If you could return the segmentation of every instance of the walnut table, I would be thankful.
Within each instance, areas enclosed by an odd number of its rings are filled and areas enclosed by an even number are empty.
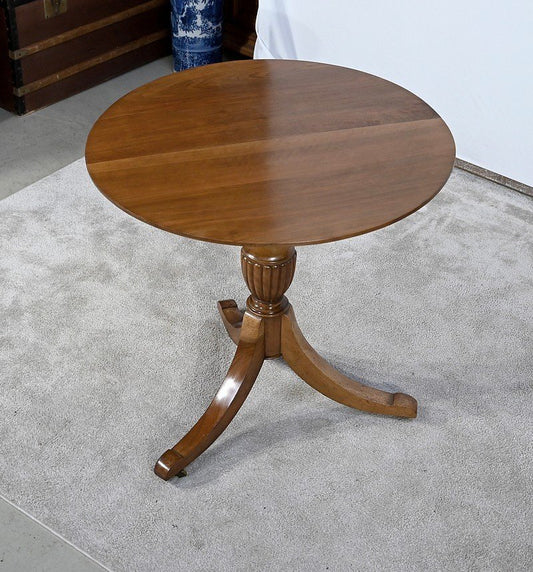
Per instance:
[[[323,395],[348,406],[373,413],[415,418],[418,404],[412,396],[378,390],[342,375],[317,354],[302,335],[285,294],[292,281],[296,263],[295,246],[335,241],[376,230],[408,216],[433,198],[449,177],[455,157],[454,141],[446,125],[433,109],[407,90],[377,77],[345,68],[307,62],[259,60],[221,63],[166,76],[137,89],[116,102],[98,119],[88,138],[85,161],[92,179],[107,198],[130,215],[161,229],[197,240],[242,246],[241,261],[243,276],[251,293],[243,313],[232,299],[217,303],[224,326],[238,347],[225,380],[208,409],[190,431],[157,461],[154,472],[165,480],[180,473],[222,433],[246,399],[265,358],[283,357],[295,373]]]

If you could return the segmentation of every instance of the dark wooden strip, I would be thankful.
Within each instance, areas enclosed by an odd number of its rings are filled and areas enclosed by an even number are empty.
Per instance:
[[[43,88],[51,84],[56,83],[73,75],[78,74],[88,69],[115,58],[119,56],[159,40],[168,36],[168,31],[164,30],[149,35],[112,50],[106,53],[72,66],[61,71],[13,90],[14,95],[19,97]]]
[[[101,29],[132,17],[149,11],[160,6],[167,5],[167,0],[152,0],[145,3],[98,20],[75,28],[54,36],[14,51],[9,52],[10,57],[16,60],[52,47]]]
[[[2,7],[0,3],[0,9],[5,19],[3,26],[2,34],[6,34],[7,45],[8,49],[12,50],[18,48],[19,43],[18,32],[18,26],[14,6],[9,2],[5,2]],[[12,99],[12,89],[23,84],[22,71],[19,61],[14,61],[7,57],[11,68],[5,70],[5,75],[0,76],[0,83],[4,84],[8,88],[10,93],[8,97]],[[13,101],[5,100],[5,106],[3,102],[2,104],[5,108],[21,115],[25,113],[25,103],[23,98],[15,98]]]
[[[135,6],[146,3],[146,0],[72,0],[68,2],[67,11],[57,17],[46,19],[44,13],[42,0],[36,0],[15,8],[18,29],[19,41],[16,47],[10,47],[12,51],[63,33],[82,25],[99,20]]]
[[[0,7],[0,106],[9,110],[10,111],[14,111],[13,85],[13,76],[11,63],[7,55],[8,51],[8,42],[7,31],[8,29],[4,10]]]
[[[14,7],[19,7],[30,3],[35,2],[35,0],[12,0],[11,2]],[[7,1],[9,0],[5,0]]]

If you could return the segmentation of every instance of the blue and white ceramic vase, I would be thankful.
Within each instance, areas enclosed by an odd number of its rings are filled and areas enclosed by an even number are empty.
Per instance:
[[[223,0],[171,0],[172,42],[175,72],[194,67],[220,62],[222,58],[222,34]]]

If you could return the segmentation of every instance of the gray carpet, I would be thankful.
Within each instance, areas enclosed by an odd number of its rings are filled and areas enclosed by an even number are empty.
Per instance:
[[[267,361],[245,406],[219,441],[189,468],[189,477],[164,483],[151,473],[156,457],[183,435],[209,403],[235,351],[217,316],[216,300],[234,297],[241,303],[247,295],[239,271],[238,248],[202,243],[166,234],[129,217],[100,196],[87,177],[83,161],[79,161],[1,202],[1,308],[0,493],[113,570],[274,571],[427,570],[532,570],[532,446],[533,200],[457,170],[437,199],[406,220],[369,235],[332,244],[300,248],[296,277],[289,291],[301,326],[311,343],[339,369],[389,391],[405,391],[417,397],[421,409],[417,420],[401,420],[362,413],[331,402],[304,384],[280,361]]]

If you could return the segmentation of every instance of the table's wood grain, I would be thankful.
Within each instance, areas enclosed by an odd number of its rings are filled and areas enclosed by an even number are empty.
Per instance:
[[[260,60],[229,62],[170,75],[150,83],[126,95],[101,116],[90,133],[86,149],[87,168],[96,185],[116,205],[145,222],[171,232],[201,240],[240,245],[299,245],[332,241],[372,231],[403,218],[425,204],[442,188],[452,169],[455,153],[453,138],[444,122],[433,109],[408,91],[383,79],[345,68],[307,62]]]

